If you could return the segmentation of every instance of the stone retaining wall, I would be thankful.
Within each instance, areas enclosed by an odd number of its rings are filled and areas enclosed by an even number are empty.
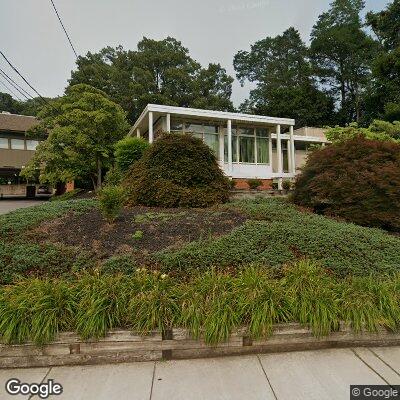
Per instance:
[[[114,331],[98,341],[83,341],[74,333],[61,333],[56,341],[50,344],[42,346],[37,346],[30,343],[22,345],[0,345],[0,368],[11,368],[74,365],[113,363],[170,359],[184,359],[260,353],[294,351],[329,348],[365,346],[388,346],[400,344],[400,335],[381,330],[376,333],[369,333],[355,334],[347,327],[343,325],[339,331],[323,338],[317,338],[312,335],[310,330],[297,324],[285,324],[275,326],[273,335],[267,339],[259,340],[252,340],[242,332],[233,333],[227,342],[212,346],[205,344],[203,340],[193,340],[185,329],[175,329],[162,335],[155,332],[150,335],[142,336],[136,335],[128,331]]]

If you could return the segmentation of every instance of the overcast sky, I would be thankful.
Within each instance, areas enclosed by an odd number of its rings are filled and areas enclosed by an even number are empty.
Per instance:
[[[330,0],[54,0],[78,54],[84,54],[88,51],[96,51],[105,46],[123,45],[127,49],[135,49],[138,41],[144,36],[156,39],[162,39],[169,35],[181,41],[189,50],[192,57],[204,65],[210,62],[220,63],[234,77],[232,62],[234,54],[239,50],[248,50],[252,43],[267,36],[279,34],[292,25],[299,30],[304,40],[308,41],[311,29],[319,14],[328,8]],[[3,52],[39,91],[42,95],[53,97],[62,94],[74,65],[74,55],[66,40],[49,0],[1,0],[0,17],[0,43]],[[242,88],[235,81],[232,101],[237,105],[248,96],[249,87]],[[385,7],[387,0],[366,0],[366,10],[379,10]],[[0,66],[3,70],[10,71],[4,61],[0,59]],[[4,87],[0,85],[0,91],[5,91]]]

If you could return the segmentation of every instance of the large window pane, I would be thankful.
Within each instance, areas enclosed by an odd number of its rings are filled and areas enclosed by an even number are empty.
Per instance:
[[[4,149],[8,149],[9,145],[8,144],[8,139],[6,138],[0,138],[0,148]]]
[[[203,129],[202,124],[188,123],[186,123],[185,126],[185,132],[203,132]]]
[[[214,125],[209,125],[205,124],[204,126],[203,124],[203,132],[208,133],[214,133],[214,134],[218,133],[218,126]]]
[[[11,139],[11,149],[15,149],[24,150],[24,140],[22,139]]]
[[[172,118],[171,123],[171,131],[177,131],[182,132],[183,130],[183,122],[178,120],[173,120]]]
[[[269,144],[267,139],[265,139],[257,138],[257,162],[260,164],[269,164]]]
[[[240,136],[239,139],[239,154],[240,160],[238,161],[245,163],[255,163],[255,138],[253,137],[246,137]]]
[[[218,135],[214,134],[209,134],[205,133],[204,136],[204,141],[212,150],[218,159],[219,155],[219,139]]]
[[[38,147],[39,142],[36,140],[26,140],[26,146],[27,150],[36,150],[37,145]]]
[[[239,128],[238,131],[239,135],[245,135],[254,136],[254,129],[252,128]]]
[[[266,138],[268,137],[268,133],[267,129],[261,128],[257,128],[256,131],[256,136]]]

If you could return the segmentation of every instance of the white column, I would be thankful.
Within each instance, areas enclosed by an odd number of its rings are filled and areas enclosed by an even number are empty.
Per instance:
[[[272,141],[272,133],[273,132],[269,131],[269,162],[271,169],[271,174],[273,171],[273,158]]]
[[[231,120],[228,120],[227,123],[227,130],[228,148],[228,165],[229,173],[232,173],[233,169],[232,152],[232,125]]]
[[[296,172],[296,162],[295,151],[294,134],[294,130],[293,126],[290,126],[290,151],[291,167],[290,172],[293,174],[297,173]]]
[[[171,129],[171,120],[169,112],[166,116],[166,129],[167,133],[170,133]]]
[[[281,126],[277,124],[276,128],[276,132],[277,150],[277,161],[278,185],[278,189],[282,191],[282,186],[283,178],[282,180],[283,168],[282,152],[281,141]]]
[[[221,168],[225,167],[224,166],[224,130],[221,125],[220,127],[219,125],[219,135],[218,133],[219,141],[219,160]]]
[[[137,137],[140,138],[141,137],[140,133],[140,129],[138,127],[136,133],[137,133]]]
[[[287,150],[288,168],[288,172],[291,173],[292,171],[292,152],[290,139],[288,139],[286,145]]]
[[[149,143],[153,143],[154,138],[153,133],[153,112],[150,111],[149,114],[148,119],[149,117],[149,125],[148,129],[149,137]]]

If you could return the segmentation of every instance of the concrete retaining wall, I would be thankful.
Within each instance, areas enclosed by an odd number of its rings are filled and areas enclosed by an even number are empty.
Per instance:
[[[339,332],[332,333],[329,337],[317,338],[312,335],[310,330],[297,324],[285,324],[275,326],[273,335],[267,339],[259,340],[251,340],[243,331],[232,334],[227,342],[212,346],[205,344],[203,340],[194,340],[184,329],[177,329],[167,332],[163,336],[159,333],[143,336],[136,335],[128,331],[113,331],[106,337],[96,341],[83,341],[74,333],[61,333],[56,341],[48,345],[38,346],[29,343],[22,345],[0,345],[0,368],[13,368],[28,367],[74,365],[113,363],[170,359],[185,359],[257,353],[282,352],[315,349],[362,346],[387,346],[400,344],[400,335],[381,330],[376,333],[369,333],[355,334],[347,327],[343,325]]]

